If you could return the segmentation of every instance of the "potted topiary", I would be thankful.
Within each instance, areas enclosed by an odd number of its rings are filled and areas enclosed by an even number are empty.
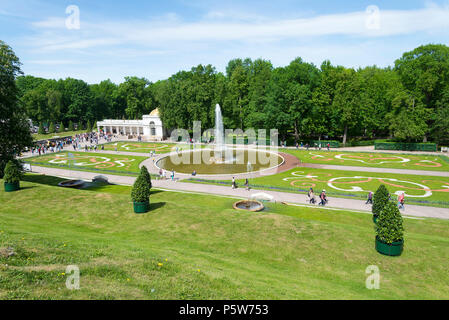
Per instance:
[[[392,202],[388,202],[382,210],[377,221],[376,230],[375,249],[382,254],[392,256],[398,256],[402,254],[404,242],[403,233],[404,233],[403,226],[403,219],[396,204]]]
[[[373,199],[372,211],[373,215],[373,222],[376,223],[382,210],[389,201],[389,193],[385,185],[381,184],[374,194]]]
[[[140,173],[133,186],[132,190],[131,195],[133,201],[134,213],[146,213],[149,209],[149,200],[151,185],[148,180],[149,174],[145,166],[142,166]]]
[[[10,192],[19,190],[20,188],[21,171],[18,166],[14,161],[10,160],[5,167],[4,172],[4,187],[6,192]]]

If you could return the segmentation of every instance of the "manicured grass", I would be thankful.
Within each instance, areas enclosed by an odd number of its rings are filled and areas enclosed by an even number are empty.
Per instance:
[[[442,155],[419,155],[383,153],[359,153],[335,150],[327,151],[321,151],[313,149],[306,150],[286,149],[280,149],[280,151],[294,155],[304,163],[311,163],[333,165],[354,166],[401,169],[438,171],[449,171],[449,157]],[[410,161],[404,162],[408,159]]]
[[[233,199],[193,194],[155,191],[151,197],[151,211],[142,215],[133,214],[129,193],[131,188],[120,186],[99,187],[95,191],[66,189],[52,186],[59,178],[32,175],[32,182],[21,182],[24,189],[13,193],[5,193],[0,179],[0,248],[12,247],[17,255],[7,258],[0,255],[0,299],[449,299],[447,264],[449,252],[449,221],[432,219],[418,220],[405,219],[405,250],[401,257],[389,257],[378,254],[374,249],[374,234],[371,216],[366,214],[269,204],[268,210],[258,213],[231,210]],[[80,290],[68,290],[65,286],[67,265],[77,265],[80,269]],[[365,288],[366,268],[376,264],[380,270],[380,290],[370,290]]]
[[[55,153],[48,153],[44,155],[24,159],[24,161],[33,165],[41,166],[82,171],[101,172],[115,174],[130,175],[139,173],[139,165],[146,157],[99,153],[77,152],[65,152]],[[74,158],[69,158],[68,153],[74,154]]]
[[[173,143],[168,143],[146,142],[135,142],[133,141],[129,142],[123,141],[119,141],[121,142],[116,142],[105,144],[104,145],[105,150],[118,151],[131,152],[135,152],[148,154],[152,151],[156,152],[156,154],[167,153],[176,151],[176,147],[179,151],[184,150],[193,149],[193,145],[184,143],[177,144]],[[204,145],[201,145],[201,149],[205,147]],[[197,148],[200,145],[196,145]]]
[[[74,136],[77,134],[83,134],[87,132],[86,130],[80,130],[76,131],[67,131],[55,133],[41,134],[32,134],[33,138],[34,141],[50,139],[57,137],[61,137]]]
[[[392,195],[393,200],[397,198],[394,194],[395,192],[404,191],[406,195],[406,203],[422,205],[427,205],[445,207],[449,207],[449,177],[425,176],[382,173],[361,172],[306,168],[302,167],[290,170],[279,174],[250,179],[249,183],[253,188],[278,191],[295,192],[299,192],[305,195],[308,189],[312,186],[317,196],[324,188],[329,196],[366,199],[369,191],[375,192],[381,183],[385,184]],[[187,182],[191,182],[212,183],[209,181],[199,179],[188,179]],[[214,184],[225,184],[230,185],[231,181],[213,181]],[[244,183],[244,180],[236,180],[241,187]]]

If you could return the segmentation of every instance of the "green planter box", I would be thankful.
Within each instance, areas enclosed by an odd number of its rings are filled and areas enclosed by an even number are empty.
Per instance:
[[[377,224],[378,216],[377,215],[373,215],[373,217],[372,218],[374,223]]]
[[[133,202],[134,212],[137,214],[145,213],[148,212],[150,205],[149,206],[149,201],[145,202]]]
[[[392,256],[400,256],[403,250],[404,241],[403,240],[396,242],[391,243],[393,244],[388,244],[382,241],[376,237],[375,242],[375,247],[378,252],[385,255]]]
[[[11,192],[16,191],[20,189],[20,182],[12,183],[10,183],[4,182],[4,187],[6,192]]]

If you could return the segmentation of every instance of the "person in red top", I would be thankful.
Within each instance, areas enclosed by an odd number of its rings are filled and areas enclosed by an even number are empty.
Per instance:
[[[399,195],[398,198],[398,208],[400,209],[404,209],[405,194],[403,193]]]

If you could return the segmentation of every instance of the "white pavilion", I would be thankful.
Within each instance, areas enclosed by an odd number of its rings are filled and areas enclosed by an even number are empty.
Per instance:
[[[156,107],[149,115],[143,115],[141,120],[113,120],[109,119],[97,122],[97,129],[99,133],[101,129],[106,133],[126,135],[131,135],[142,136],[143,140],[153,140],[160,141],[165,139],[165,132],[160,116],[159,111]]]

